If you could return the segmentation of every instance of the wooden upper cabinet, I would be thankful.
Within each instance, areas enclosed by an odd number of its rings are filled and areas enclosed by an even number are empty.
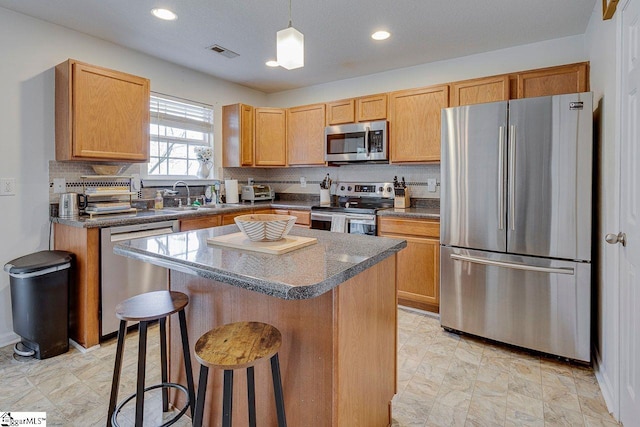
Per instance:
[[[254,162],[254,107],[243,104],[236,104],[223,106],[222,115],[223,127],[222,131],[223,141],[223,159],[222,163],[223,167],[253,166]]]
[[[354,123],[355,121],[355,99],[348,99],[326,103],[326,125],[329,126],[341,124]]]
[[[387,119],[387,108],[388,98],[387,94],[381,94],[375,95],[357,98],[356,101],[357,121],[363,122]]]
[[[286,166],[286,110],[277,108],[255,108],[255,166]]]
[[[450,83],[451,96],[451,106],[459,106],[509,100],[510,91],[508,74],[495,76]]]
[[[517,98],[524,98],[555,95],[580,92],[585,92],[589,90],[589,64],[586,62],[534,70],[525,72],[517,73]]]
[[[440,160],[441,131],[441,109],[448,107],[449,91],[447,84],[411,90],[406,90],[394,92],[389,95],[389,111],[390,161],[395,163],[408,162],[436,162]]]
[[[83,63],[70,59],[56,66],[55,73],[55,110],[56,160],[90,160],[94,161],[111,160],[138,162],[149,161],[150,83],[148,79]]]
[[[316,104],[291,108],[287,110],[287,160],[289,165],[325,165],[324,154],[325,107],[325,104]]]

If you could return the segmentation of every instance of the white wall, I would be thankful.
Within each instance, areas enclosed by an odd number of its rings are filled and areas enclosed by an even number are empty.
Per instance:
[[[0,197],[0,265],[20,256],[48,248],[49,223],[48,218],[48,161],[55,158],[54,139],[54,66],[70,58],[150,78],[151,90],[215,105],[216,140],[221,140],[221,105],[240,102],[256,105],[266,105],[266,96],[262,93],[218,79],[73,31],[0,8],[0,141],[0,178],[14,177],[17,181],[17,196]],[[5,345],[16,338],[12,328],[9,277],[3,271],[0,275],[0,346]],[[221,158],[220,151],[216,157]]]
[[[569,37],[493,51],[449,60],[431,63],[318,85],[266,95],[269,105],[283,107],[335,100],[357,96],[425,86],[505,73],[585,61],[587,57],[584,46],[584,35]]]
[[[617,273],[618,263],[616,256],[617,247],[604,243],[604,234],[618,231],[618,216],[619,196],[615,192],[617,176],[617,122],[619,102],[617,95],[618,78],[619,74],[617,60],[617,13],[612,20],[602,21],[601,6],[597,1],[585,36],[585,40],[591,67],[591,87],[594,94],[594,105],[599,106],[596,112],[598,147],[596,152],[599,157],[597,176],[600,182],[595,192],[600,200],[593,239],[596,247],[594,282],[598,297],[596,304],[598,319],[596,324],[595,353],[596,373],[609,409],[617,418],[619,414],[618,402],[619,398],[619,378],[618,355],[619,351],[618,328],[618,316],[619,282]]]

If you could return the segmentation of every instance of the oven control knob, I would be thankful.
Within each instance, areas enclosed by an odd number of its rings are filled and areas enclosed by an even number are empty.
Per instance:
[[[348,186],[347,190],[350,191],[352,191],[352,187],[350,186]]]
[[[390,186],[386,188],[386,191],[390,193],[392,192],[392,188]]]
[[[379,187],[378,191],[381,192],[385,191],[384,190],[384,188],[383,187]]]
[[[341,186],[340,189],[342,191],[346,190],[345,189],[345,186]]]

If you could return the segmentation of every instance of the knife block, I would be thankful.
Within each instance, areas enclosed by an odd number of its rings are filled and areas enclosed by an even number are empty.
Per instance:
[[[400,189],[395,189],[394,202],[394,208],[404,209],[410,207],[410,197],[408,188],[404,188]]]

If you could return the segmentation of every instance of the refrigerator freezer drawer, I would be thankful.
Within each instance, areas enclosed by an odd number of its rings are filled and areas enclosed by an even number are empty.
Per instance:
[[[580,361],[590,361],[590,307],[591,291],[590,286],[591,264],[494,253],[441,246],[441,293],[440,310],[442,326],[502,342]]]

